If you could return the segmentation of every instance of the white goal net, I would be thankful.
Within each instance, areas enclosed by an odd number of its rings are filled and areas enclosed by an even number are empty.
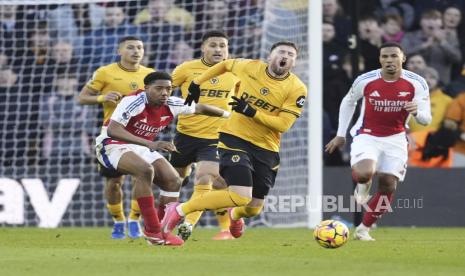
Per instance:
[[[141,36],[147,49],[144,64],[158,70],[171,71],[183,61],[199,57],[200,38],[205,31],[219,29],[226,31],[230,37],[230,52],[233,57],[265,59],[271,45],[278,40],[291,40],[300,46],[299,58],[294,72],[308,85],[308,0],[200,0],[196,1],[176,0],[95,1],[89,0],[13,0],[0,2],[0,225],[43,226],[103,226],[111,224],[111,218],[107,211],[103,193],[104,181],[96,170],[93,140],[98,133],[102,118],[101,109],[96,106],[80,106],[75,98],[94,70],[100,66],[117,61],[116,48],[119,38],[129,35]],[[307,224],[308,215],[305,207],[295,203],[307,195],[309,161],[307,156],[308,108],[282,141],[281,166],[265,212],[250,221],[250,225],[283,226],[303,226]],[[201,218],[200,225],[209,226],[216,224],[213,214],[207,213]],[[125,208],[129,208],[130,184],[124,184]],[[192,183],[182,190],[182,200],[186,200],[192,191]],[[171,140],[175,126],[159,138]]]

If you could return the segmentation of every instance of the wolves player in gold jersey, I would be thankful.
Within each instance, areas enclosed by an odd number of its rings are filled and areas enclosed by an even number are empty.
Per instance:
[[[125,96],[137,90],[144,88],[144,77],[155,70],[142,66],[140,63],[144,54],[144,46],[142,41],[138,37],[129,36],[122,38],[119,42],[118,54],[121,61],[98,68],[94,73],[92,78],[83,88],[79,96],[79,102],[85,105],[102,104],[104,113],[104,122],[109,120],[119,101]],[[124,239],[126,235],[126,218],[123,210],[122,193],[122,185],[124,181],[124,176],[115,171],[111,171],[100,165],[101,174],[106,177],[105,194],[107,201],[107,207],[114,220],[114,227],[111,235],[113,239]],[[131,202],[131,211],[129,215],[128,226],[128,236],[131,238],[137,238],[141,236],[140,226],[138,222],[140,217],[140,210],[136,200],[134,198]]]
[[[228,190],[214,191],[205,194],[201,197],[192,199],[184,203],[171,203],[167,205],[165,217],[162,222],[163,232],[170,232],[184,216],[195,211],[231,207],[228,211],[231,220],[230,231],[233,236],[237,238],[242,235],[244,228],[243,217],[252,217],[260,214],[263,207],[265,197],[273,186],[279,165],[280,135],[287,131],[301,114],[307,94],[306,87],[299,78],[289,71],[295,64],[298,51],[296,45],[290,42],[282,41],[274,44],[271,48],[267,63],[257,60],[249,60],[233,59],[220,62],[193,80],[189,87],[189,92],[185,103],[190,105],[193,101],[198,102],[201,91],[199,87],[203,82],[229,71],[239,77],[241,81],[237,98],[233,97],[234,101],[230,103],[234,111],[232,115],[220,129],[220,134],[218,147],[220,156],[220,173],[229,187]]]
[[[213,189],[226,189],[223,178],[219,176],[219,159],[217,151],[217,147],[219,134],[217,129],[225,122],[225,118],[193,114],[191,115],[179,115],[177,126],[177,131],[174,142],[178,152],[171,152],[170,162],[176,169],[182,178],[187,178],[190,173],[191,163],[196,163],[196,167],[194,191],[191,197],[193,199],[199,197]],[[194,78],[228,57],[228,37],[223,31],[209,31],[202,36],[202,58],[186,62],[178,66],[173,72],[173,85],[181,87],[182,97],[187,97],[189,85]],[[229,103],[240,80],[233,74],[228,72],[203,82],[200,86],[200,93],[199,102],[216,106],[224,110],[230,110]],[[220,209],[215,211],[220,229],[219,233],[212,238],[215,240],[222,240],[233,239],[229,229],[230,222],[226,209]],[[185,240],[190,236],[193,228],[200,218],[202,211],[198,211],[186,216],[185,222],[178,227],[178,235]]]

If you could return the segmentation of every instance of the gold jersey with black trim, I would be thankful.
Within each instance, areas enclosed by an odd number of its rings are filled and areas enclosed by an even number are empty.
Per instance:
[[[238,93],[238,97],[245,99],[254,108],[268,115],[276,116],[281,112],[286,112],[299,117],[302,111],[307,94],[307,89],[304,83],[294,74],[289,72],[287,75],[281,78],[276,78],[270,75],[267,70],[267,64],[259,60],[237,59],[225,60],[225,64],[228,72],[235,74],[241,81]],[[266,126],[249,117],[234,112],[227,122],[218,130],[222,133],[227,133],[246,140],[259,147],[275,152],[279,152],[280,147],[281,133]],[[229,149],[220,141],[218,146],[224,148]]]
[[[199,103],[211,105],[215,106],[224,110],[230,111],[231,107],[227,104],[231,101],[231,97],[235,94],[236,87],[240,80],[233,74],[228,72],[204,82],[200,84],[201,95],[200,93]],[[206,139],[218,139],[218,128],[227,120],[224,118],[207,116],[205,115],[194,114],[190,115],[178,115],[177,131],[186,135]],[[193,79],[207,70],[212,66],[201,59],[195,59],[197,60],[187,61],[176,67],[172,74],[173,84],[174,87],[180,87],[183,99],[187,97],[188,87]]]
[[[154,70],[140,65],[138,69],[134,70],[126,69],[119,63],[113,63],[108,65],[99,67],[94,73],[92,77],[86,85],[86,87],[103,95],[105,95],[111,92],[118,92],[125,96],[137,90],[144,88],[144,79],[149,73],[154,72]],[[108,120],[111,116],[116,107],[117,104],[110,102],[103,102],[104,122]]]

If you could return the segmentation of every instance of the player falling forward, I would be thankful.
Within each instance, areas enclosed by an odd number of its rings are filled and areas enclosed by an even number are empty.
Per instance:
[[[219,173],[219,159],[217,151],[217,147],[219,134],[218,129],[224,123],[226,119],[193,114],[195,115],[180,115],[178,121],[174,143],[179,152],[172,152],[169,160],[184,180],[189,176],[192,163],[197,162],[196,167],[194,191],[190,198],[197,198],[214,189],[225,189],[226,185]],[[173,86],[181,87],[183,97],[187,97],[189,85],[194,78],[207,70],[212,66],[228,58],[228,38],[225,33],[218,31],[211,31],[204,34],[202,38],[202,58],[186,62],[176,67],[172,75],[173,79]],[[225,110],[231,110],[228,104],[240,79],[229,72],[203,82],[200,86],[201,94],[198,102],[216,106]],[[215,210],[215,212],[221,232],[214,236],[213,240],[223,240],[234,239],[229,231],[230,222],[226,209]],[[189,214],[178,229],[178,235],[186,241],[191,234],[193,228],[200,218],[202,211]]]
[[[96,139],[97,158],[107,169],[132,176],[133,180],[133,193],[139,205],[144,222],[144,235],[148,242],[155,245],[161,244],[178,246],[183,244],[183,240],[170,233],[162,233],[157,213],[154,204],[154,198],[152,192],[152,182],[164,190],[179,189],[180,185],[179,175],[166,159],[156,151],[159,150],[171,152],[177,149],[172,143],[163,141],[154,141],[160,131],[166,128],[177,114],[201,114],[221,117],[229,117],[230,113],[213,106],[201,104],[186,106],[181,98],[169,97],[172,90],[172,81],[170,75],[164,72],[154,72],[147,75],[144,79],[145,90],[133,95],[125,97],[117,106],[110,119],[105,122],[102,132]]]
[[[162,223],[164,233],[170,233],[177,224],[184,216],[196,211],[232,207],[228,210],[231,221],[230,232],[236,239],[242,235],[244,228],[243,217],[252,217],[261,213],[265,197],[274,184],[279,165],[280,135],[287,131],[301,114],[307,93],[305,85],[290,70],[295,64],[297,53],[297,46],[290,42],[281,41],[272,46],[267,63],[257,60],[232,59],[220,62],[193,80],[189,88],[189,94],[186,100],[186,104],[198,101],[200,93],[199,85],[205,81],[227,72],[231,72],[241,79],[238,95],[231,104],[234,111],[230,119],[220,127],[220,134],[218,147],[220,156],[220,173],[228,185],[228,190],[213,191],[183,203],[171,203],[167,206],[165,216]]]
[[[330,153],[344,145],[346,132],[354,112],[357,101],[363,97],[361,113],[356,123],[351,130],[353,141],[351,145],[351,156],[352,176],[358,184],[354,192],[355,199],[362,205],[368,201],[370,188],[374,174],[378,175],[378,190],[368,204],[369,209],[364,213],[363,222],[355,229],[354,238],[365,241],[375,241],[369,234],[370,227],[385,213],[389,210],[398,181],[403,181],[406,171],[408,155],[407,147],[406,126],[410,116],[414,117],[419,124],[426,125],[431,122],[429,91],[426,81],[415,73],[402,69],[402,65],[405,61],[405,55],[401,45],[394,43],[385,43],[380,48],[379,61],[382,69],[373,70],[358,77],[341,103],[337,136],[326,145],[325,150]]]
[[[81,91],[79,97],[79,103],[86,105],[102,104],[104,115],[104,122],[109,120],[119,101],[125,96],[143,87],[143,80],[146,75],[155,70],[142,66],[140,63],[144,54],[144,46],[142,41],[138,37],[129,36],[123,38],[119,41],[118,54],[121,57],[119,62],[100,67],[94,73],[92,78]],[[107,207],[114,221],[114,225],[111,237],[114,239],[124,239],[126,235],[126,218],[123,210],[123,197],[122,186],[124,182],[124,176],[120,173],[109,171],[99,164],[100,172],[106,179],[105,188],[105,194],[107,201]],[[131,207],[128,222],[128,236],[131,238],[139,238],[141,234],[139,223],[140,215],[140,209],[133,195],[131,202]]]

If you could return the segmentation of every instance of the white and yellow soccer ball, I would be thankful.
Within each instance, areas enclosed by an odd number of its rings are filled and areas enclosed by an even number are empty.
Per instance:
[[[347,226],[343,223],[339,221],[333,220],[326,220],[319,223],[314,230],[314,238],[319,245],[325,248],[336,248],[340,247],[345,244],[348,240],[349,236],[349,230]]]

